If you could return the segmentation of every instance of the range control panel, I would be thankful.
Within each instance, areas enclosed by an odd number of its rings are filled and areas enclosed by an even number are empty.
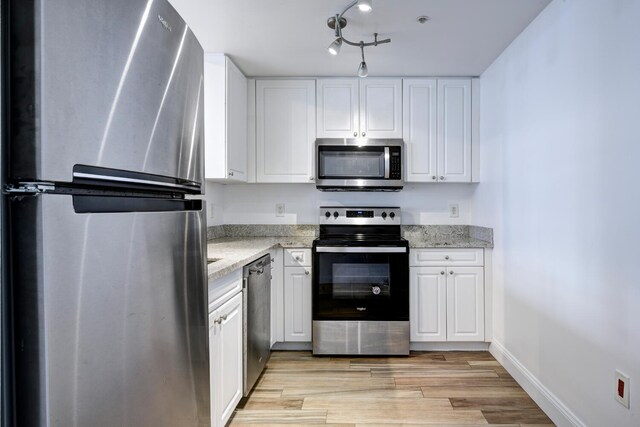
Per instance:
[[[399,207],[346,207],[324,206],[320,208],[319,224],[324,225],[332,224],[333,225],[401,225],[401,212]]]

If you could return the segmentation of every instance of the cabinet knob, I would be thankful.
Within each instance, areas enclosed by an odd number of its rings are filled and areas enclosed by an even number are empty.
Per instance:
[[[443,180],[444,182],[445,178],[444,176],[440,176],[439,178],[442,182]]]
[[[432,180],[436,180],[438,178],[435,176],[436,175],[432,176]]]
[[[309,275],[310,274],[309,271],[305,271],[305,275]]]
[[[214,320],[214,324],[220,324],[222,322],[221,318],[218,318]]]
[[[358,133],[356,132],[355,131],[353,136],[356,137],[357,137]]]
[[[233,172],[229,172],[228,175],[230,176],[234,176],[234,173]]]
[[[308,178],[310,179],[308,180],[313,181],[314,179],[314,177],[312,176]]]
[[[445,271],[441,271],[440,274],[443,275],[445,274]]]
[[[275,262],[275,258],[271,258],[271,261],[272,263]]]
[[[366,136],[366,132],[362,132],[362,135],[363,137]]]
[[[295,259],[297,261],[302,261],[302,257],[300,256],[296,256]]]
[[[451,258],[448,256],[449,255],[445,256],[445,260],[449,260]]]
[[[448,273],[451,275],[455,274],[454,273],[452,270]]]
[[[221,316],[221,322],[227,320],[227,316],[229,315],[224,314],[226,315]]]

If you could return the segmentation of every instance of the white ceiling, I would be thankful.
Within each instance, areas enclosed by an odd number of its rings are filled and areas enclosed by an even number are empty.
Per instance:
[[[373,0],[373,11],[365,14],[353,7],[345,15],[349,22],[342,34],[351,41],[370,40],[377,31],[380,39],[391,38],[392,43],[364,49],[371,76],[476,76],[481,74],[551,0]],[[344,45],[338,57],[329,55],[325,49],[333,39],[333,31],[325,25],[327,18],[338,13],[348,4],[349,0],[169,0],[191,27],[206,52],[226,52],[247,76],[355,76],[360,60],[359,48]],[[426,15],[432,19],[425,24],[416,23],[416,17]]]

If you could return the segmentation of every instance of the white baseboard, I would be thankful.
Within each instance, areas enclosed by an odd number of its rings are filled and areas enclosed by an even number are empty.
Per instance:
[[[410,342],[410,350],[415,351],[488,351],[489,343],[485,342]]]
[[[582,427],[587,426],[556,396],[543,384],[512,354],[500,343],[494,340],[489,347],[489,351],[495,358],[512,376],[551,419],[555,424],[561,427],[567,426]]]

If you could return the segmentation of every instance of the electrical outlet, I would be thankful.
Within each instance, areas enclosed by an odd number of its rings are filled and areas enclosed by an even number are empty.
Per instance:
[[[618,402],[628,409],[629,409],[629,401],[630,381],[629,377],[625,375],[616,369],[615,374],[615,397]]]
[[[215,213],[215,207],[213,203],[209,202],[207,204],[207,218],[209,221],[213,221],[215,218],[215,216],[214,211]]]
[[[450,203],[448,207],[449,212],[449,216],[452,218],[458,218],[459,216],[459,205],[456,203]]]
[[[284,217],[285,211],[285,204],[281,203],[277,203],[279,204],[276,204],[276,217]]]

